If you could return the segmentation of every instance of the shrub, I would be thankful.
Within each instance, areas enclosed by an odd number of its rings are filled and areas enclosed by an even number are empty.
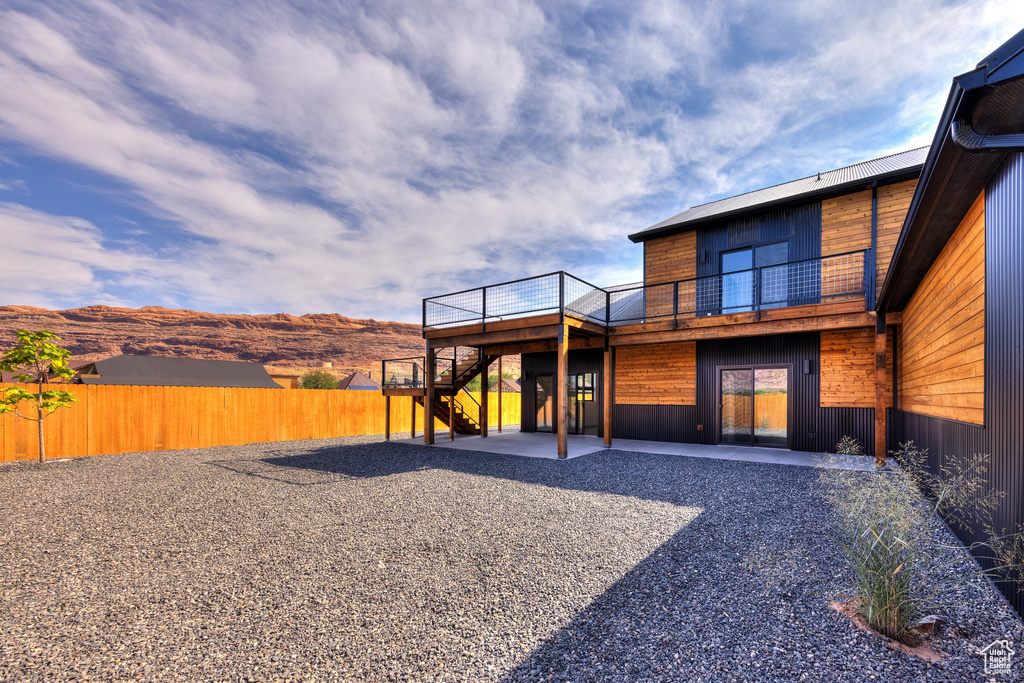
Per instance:
[[[836,454],[843,455],[863,455],[864,453],[863,448],[858,440],[845,434],[835,446]]]
[[[337,377],[326,370],[318,369],[305,373],[300,379],[299,388],[304,389],[336,389],[339,381]]]
[[[951,548],[936,541],[937,535],[944,527],[940,514],[952,524],[966,526],[979,522],[991,529],[988,522],[1000,496],[983,491],[990,456],[977,454],[969,458],[947,458],[951,464],[935,475],[925,468],[925,453],[908,441],[892,454],[901,467],[891,471],[873,473],[824,470],[819,482],[838,519],[838,539],[853,583],[857,606],[870,627],[891,638],[903,640],[922,617],[942,607],[951,589],[981,575],[1005,576],[1007,565],[1023,556],[1021,536],[997,538],[991,534],[988,541],[972,544],[968,550],[995,549],[1002,564],[990,572],[968,570],[974,563],[961,565],[962,553],[947,553]]]

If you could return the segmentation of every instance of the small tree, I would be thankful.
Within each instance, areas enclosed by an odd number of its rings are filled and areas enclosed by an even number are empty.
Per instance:
[[[43,390],[43,385],[51,377],[67,380],[73,377],[75,373],[68,365],[71,356],[70,352],[54,344],[51,340],[60,341],[60,337],[49,331],[43,330],[36,332],[19,329],[16,333],[19,344],[0,356],[0,370],[18,373],[14,376],[20,382],[37,384],[35,394],[18,387],[7,388],[0,396],[0,414],[12,413],[21,418],[37,422],[40,464],[45,462],[43,420],[60,407],[66,407],[77,400],[70,392],[59,390]],[[17,408],[23,400],[35,404],[36,418],[21,414]]]
[[[335,375],[325,370],[317,369],[305,373],[300,379],[299,388],[304,389],[337,389],[338,379]]]

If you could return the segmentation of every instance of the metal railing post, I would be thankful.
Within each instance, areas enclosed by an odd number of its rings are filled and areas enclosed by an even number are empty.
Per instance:
[[[604,290],[606,301],[606,310],[605,321],[606,327],[610,326],[611,319],[610,314],[610,291]]]
[[[382,359],[381,364],[381,384],[382,388],[386,388],[387,383],[386,378],[386,361]]]
[[[559,271],[559,317],[560,321],[564,321],[565,307],[564,297],[565,293],[565,271]]]
[[[753,274],[754,278],[753,284],[754,288],[755,309],[757,312],[757,319],[760,320],[760,315],[763,284],[763,267],[755,269]]]
[[[482,327],[482,331],[486,332],[486,293],[487,287],[482,287],[482,311],[481,315]]]
[[[422,301],[422,328],[426,328],[426,320],[427,300],[425,297]]]

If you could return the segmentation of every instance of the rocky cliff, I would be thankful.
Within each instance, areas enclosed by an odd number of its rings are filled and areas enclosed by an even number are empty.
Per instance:
[[[334,314],[311,314],[300,316],[281,314],[260,315],[218,314],[158,307],[132,309],[98,306],[56,311],[26,306],[0,306],[0,350],[14,346],[16,329],[51,330],[63,338],[63,345],[72,352],[74,360],[94,360],[120,354],[171,356],[211,359],[257,361],[275,370],[299,372],[330,362],[334,373],[341,375],[357,369],[379,378],[381,359],[423,355],[425,347],[419,325],[383,321],[353,319]]]

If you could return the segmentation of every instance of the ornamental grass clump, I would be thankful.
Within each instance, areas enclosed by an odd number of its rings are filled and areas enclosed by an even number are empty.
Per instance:
[[[942,543],[944,521],[967,528],[980,525],[987,529],[1000,495],[985,492],[989,455],[975,455],[968,458],[946,458],[950,464],[935,475],[925,468],[925,451],[917,450],[910,441],[892,454],[900,466],[891,471],[869,472],[825,470],[819,479],[824,495],[837,515],[837,541],[844,553],[855,595],[852,605],[871,628],[888,637],[905,642],[913,640],[910,630],[926,616],[943,610],[952,589],[986,575],[997,579],[1006,575],[1007,561],[1013,559],[1007,551],[998,554],[999,566],[987,572],[965,559],[960,546]],[[993,549],[993,545],[1024,547],[1019,540],[990,537],[989,541],[973,544],[968,550]]]

